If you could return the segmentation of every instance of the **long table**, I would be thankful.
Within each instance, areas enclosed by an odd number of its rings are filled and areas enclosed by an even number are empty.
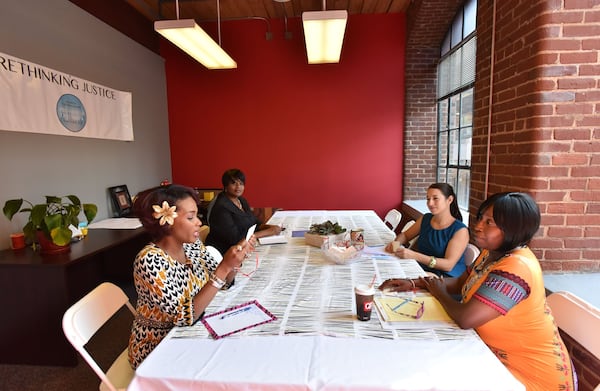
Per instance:
[[[360,283],[369,283],[375,275],[377,284],[390,277],[418,277],[424,273],[415,260],[403,260],[381,254],[382,247],[395,236],[373,211],[277,211],[268,223],[284,225],[289,236],[287,244],[258,246],[259,268],[248,278],[238,275],[234,287],[217,295],[207,310],[208,314],[255,299],[276,316],[278,320],[217,340],[212,339],[203,324],[173,329],[139,367],[129,391],[174,390],[492,390],[524,390],[523,386],[514,378],[472,330],[462,330],[452,323],[424,324],[415,323],[397,328],[384,328],[375,309],[370,321],[363,322],[356,320],[353,286]],[[303,237],[292,237],[293,232],[307,229],[312,223],[323,223],[327,219],[348,228],[364,228],[367,248],[359,258],[348,264],[335,264],[324,258],[322,249],[305,245]],[[253,258],[243,264],[242,271],[247,273],[255,269]]]

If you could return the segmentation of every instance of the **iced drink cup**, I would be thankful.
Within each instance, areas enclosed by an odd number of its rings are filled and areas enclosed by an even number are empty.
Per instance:
[[[355,287],[356,312],[358,320],[365,321],[370,320],[372,311],[373,301],[375,290],[373,286],[365,285],[360,285]]]

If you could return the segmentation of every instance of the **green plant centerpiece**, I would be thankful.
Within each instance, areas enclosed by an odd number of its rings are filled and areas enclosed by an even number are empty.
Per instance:
[[[324,235],[337,235],[346,232],[346,229],[341,226],[336,222],[335,224],[329,220],[325,221],[327,222],[322,223],[318,223],[312,224],[309,229],[309,233],[313,234]]]
[[[335,224],[329,220],[325,221],[326,222],[312,224],[307,232],[304,234],[305,242],[309,245],[322,248],[330,245],[336,242],[343,240],[346,229],[341,226],[336,222]]]
[[[72,232],[69,226],[79,227],[79,215],[82,209],[88,224],[94,219],[97,213],[97,208],[96,204],[82,203],[76,195],[68,195],[66,196],[46,196],[46,202],[41,204],[35,204],[23,199],[14,199],[6,201],[3,208],[3,213],[10,221],[16,213],[29,213],[29,217],[26,224],[23,228],[23,232],[26,238],[35,243],[36,232],[41,231],[46,238],[50,240],[57,246],[67,246],[71,242],[72,236]]]

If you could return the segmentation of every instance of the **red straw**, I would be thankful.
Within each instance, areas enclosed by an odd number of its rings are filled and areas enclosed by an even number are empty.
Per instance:
[[[376,279],[376,275],[375,273],[369,286],[369,287],[373,287],[374,284]]]

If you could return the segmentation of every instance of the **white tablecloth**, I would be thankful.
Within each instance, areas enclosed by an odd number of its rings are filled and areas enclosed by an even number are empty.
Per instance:
[[[414,260],[401,260],[368,251],[358,260],[346,265],[329,263],[318,248],[304,245],[304,238],[290,238],[288,244],[265,245],[258,247],[259,268],[249,278],[238,275],[234,287],[217,295],[207,310],[207,314],[255,299],[277,316],[277,320],[219,340],[210,339],[204,325],[173,329],[138,369],[129,391],[175,390],[455,390],[524,390],[523,386],[513,377],[472,330],[462,330],[453,324],[414,324],[404,329],[383,329],[375,309],[369,322],[356,321],[353,286],[360,283],[369,283],[375,275],[377,284],[390,277],[416,277],[424,273]],[[371,246],[384,245],[394,236],[373,211],[278,211],[269,223],[285,225],[287,234],[329,220],[336,221],[348,229],[360,227],[365,229],[366,243]],[[242,271],[249,272],[255,268],[255,259],[244,262]]]

